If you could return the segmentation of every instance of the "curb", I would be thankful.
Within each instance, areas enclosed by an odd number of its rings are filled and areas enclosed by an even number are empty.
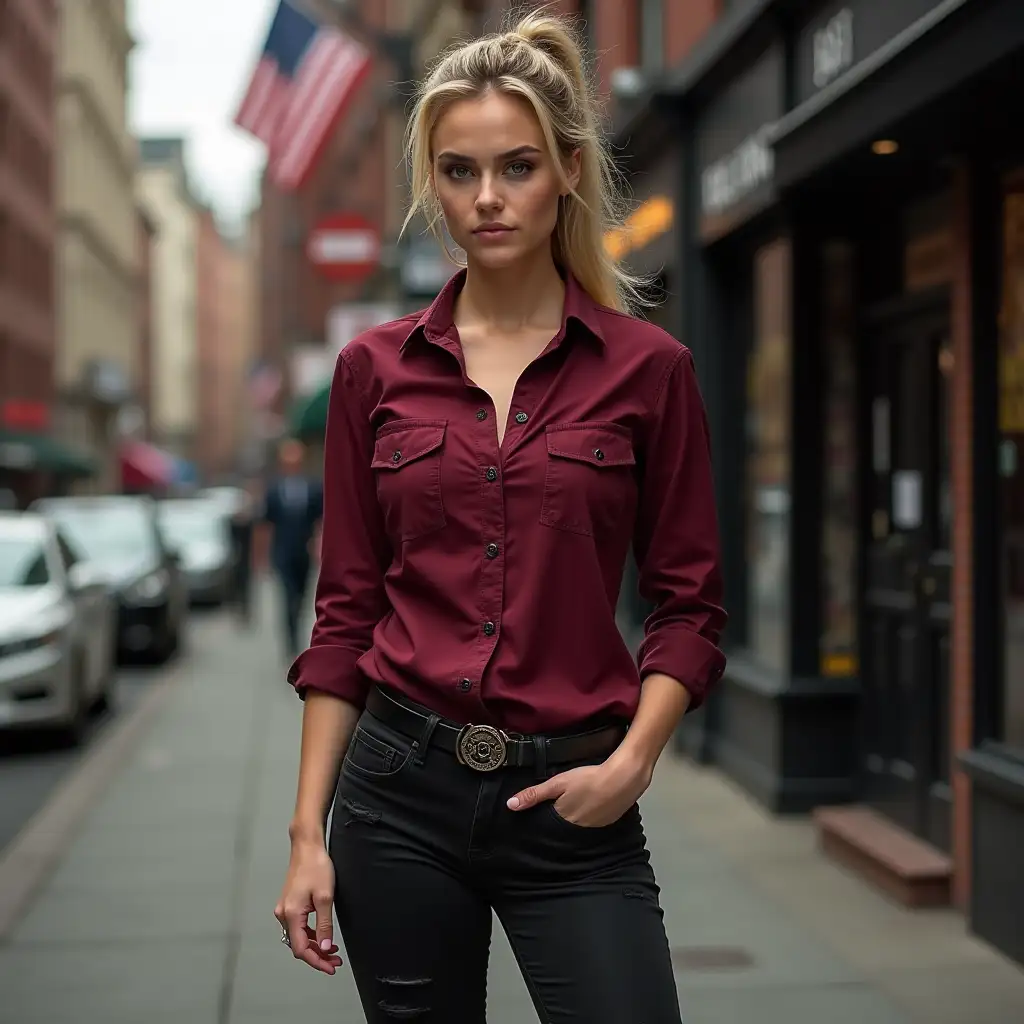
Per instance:
[[[39,890],[69,850],[71,841],[83,822],[129,754],[149,729],[178,678],[178,672],[173,670],[164,679],[153,682],[152,686],[123,717],[118,718],[83,757],[78,767],[71,771],[0,856],[0,944],[6,940]]]

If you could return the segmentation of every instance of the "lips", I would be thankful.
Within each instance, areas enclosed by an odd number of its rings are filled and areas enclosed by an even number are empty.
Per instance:
[[[510,233],[513,229],[504,225],[494,224],[496,225],[484,225],[474,230],[473,234],[496,235]]]

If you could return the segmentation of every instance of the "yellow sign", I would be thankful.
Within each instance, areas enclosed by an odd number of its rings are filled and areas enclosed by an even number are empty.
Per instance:
[[[622,260],[628,253],[642,248],[671,228],[674,218],[674,208],[671,199],[665,196],[654,196],[645,201],[629,216],[621,227],[607,231],[604,236],[604,247],[609,256],[616,260]]]
[[[821,673],[823,677],[834,678],[851,677],[856,675],[858,670],[858,663],[856,657],[850,654],[831,653],[823,655],[821,659]]]

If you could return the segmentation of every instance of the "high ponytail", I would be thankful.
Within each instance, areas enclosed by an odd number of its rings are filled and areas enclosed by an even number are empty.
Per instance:
[[[644,280],[626,271],[604,248],[605,232],[621,225],[625,210],[618,175],[604,139],[596,93],[574,29],[563,17],[534,11],[511,22],[505,30],[450,49],[439,58],[419,90],[407,130],[407,149],[412,175],[412,203],[402,230],[422,210],[431,229],[440,237],[441,212],[431,187],[431,134],[439,118],[451,102],[480,95],[489,88],[524,98],[535,111],[553,161],[560,171],[566,157],[580,149],[580,181],[561,201],[552,243],[555,262],[571,273],[596,302],[623,311],[645,304],[640,292]]]

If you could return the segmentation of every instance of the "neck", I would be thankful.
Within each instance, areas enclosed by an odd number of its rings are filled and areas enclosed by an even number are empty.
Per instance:
[[[549,253],[541,259],[535,258],[500,269],[484,268],[470,261],[463,289],[457,299],[457,320],[479,323],[494,329],[509,332],[536,327],[550,328],[561,323],[566,288]]]

